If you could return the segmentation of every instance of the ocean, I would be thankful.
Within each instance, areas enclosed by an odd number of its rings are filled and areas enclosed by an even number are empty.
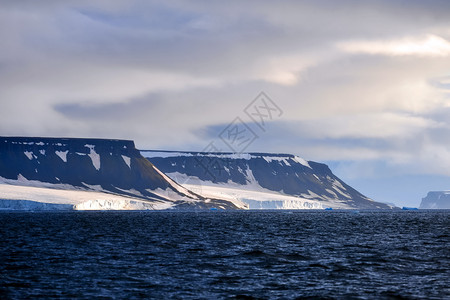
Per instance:
[[[194,212],[144,211],[124,212],[0,212],[0,299],[43,298],[116,299],[313,299],[450,299],[450,211],[214,211]]]

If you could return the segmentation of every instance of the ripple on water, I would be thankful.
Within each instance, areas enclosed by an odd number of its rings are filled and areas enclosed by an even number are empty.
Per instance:
[[[176,298],[197,299],[223,298],[250,299],[326,297],[333,298],[449,298],[450,259],[449,250],[449,211],[403,212],[306,212],[302,211],[278,212],[251,211],[247,212],[199,213],[160,212],[78,212],[0,213],[0,298],[37,298],[41,297],[92,298]]]

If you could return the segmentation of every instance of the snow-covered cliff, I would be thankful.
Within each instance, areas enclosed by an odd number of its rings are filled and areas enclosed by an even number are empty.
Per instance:
[[[101,192],[139,200],[148,203],[147,207],[154,207],[193,209],[214,207],[227,209],[239,207],[232,202],[219,199],[209,199],[192,192],[176,183],[143,157],[135,147],[133,141],[98,139],[10,137],[0,137],[0,181],[7,184],[66,190],[80,190]],[[0,194],[0,199],[6,198]],[[81,207],[81,203],[75,203]],[[110,202],[109,206],[114,207]]]
[[[311,161],[307,161],[297,156],[289,154],[245,153],[241,154],[161,151],[141,151],[142,155],[173,179],[188,188],[204,195],[218,195],[240,200],[248,204],[250,208],[257,208],[275,209],[282,208],[289,209],[324,208],[389,209],[391,206],[371,200],[348,185],[332,173],[327,165]]]
[[[420,206],[421,209],[450,209],[450,191],[433,191],[428,193],[426,197],[422,199]]]

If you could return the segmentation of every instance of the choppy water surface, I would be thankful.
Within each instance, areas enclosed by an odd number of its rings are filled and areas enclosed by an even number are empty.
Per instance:
[[[325,212],[247,211],[243,212],[76,212],[0,213],[0,298],[37,298],[41,297],[86,298],[104,298],[207,299],[237,298],[290,299],[312,297],[369,299],[414,298],[450,299],[450,211],[372,212]]]

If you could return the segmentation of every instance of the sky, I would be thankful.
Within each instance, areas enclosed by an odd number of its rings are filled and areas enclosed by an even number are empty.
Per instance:
[[[309,160],[327,163],[335,174],[364,194],[378,201],[392,202],[400,206],[419,206],[422,197],[432,190],[450,190],[450,1],[393,0],[367,1],[330,0],[298,1],[68,1],[0,1],[0,136],[21,136],[89,137],[133,139],[139,149],[157,149],[202,151],[213,143],[219,151],[231,150],[222,138],[227,129],[238,123],[254,135],[244,149],[231,149],[238,151],[292,153]]]

